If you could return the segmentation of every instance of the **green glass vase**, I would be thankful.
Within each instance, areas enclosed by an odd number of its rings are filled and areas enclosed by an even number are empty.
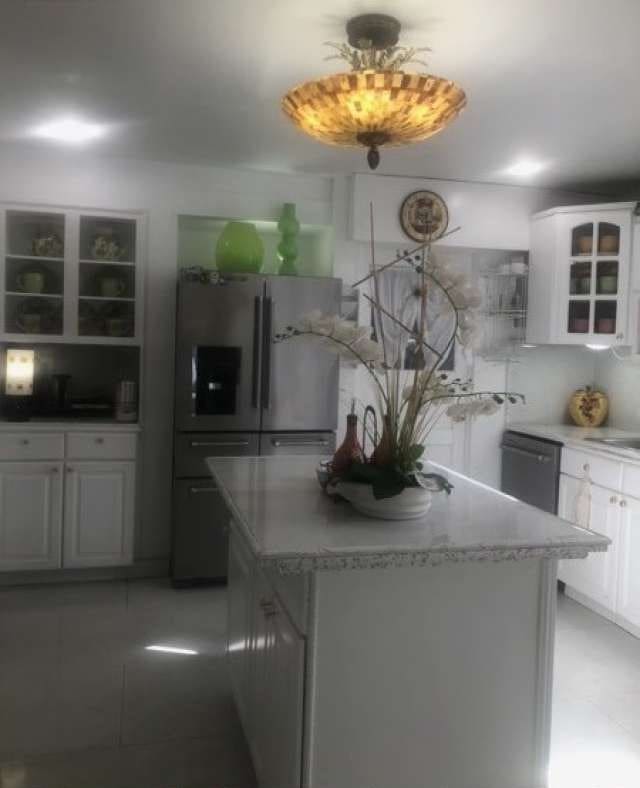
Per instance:
[[[254,224],[246,222],[230,221],[224,228],[218,240],[216,247],[216,266],[221,273],[258,273],[262,266],[264,254],[264,247],[261,239]]]
[[[278,256],[281,262],[279,270],[279,274],[284,275],[297,275],[298,271],[296,265],[298,254],[297,237],[299,232],[300,226],[299,222],[296,217],[296,206],[292,203],[284,203],[283,210],[278,225],[282,238],[277,248]]]

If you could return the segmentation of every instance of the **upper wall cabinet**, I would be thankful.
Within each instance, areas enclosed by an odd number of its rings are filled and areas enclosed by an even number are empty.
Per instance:
[[[4,205],[0,209],[0,342],[80,342],[94,344],[140,344],[142,334],[144,265],[144,219],[143,214],[72,210]]]
[[[535,215],[532,220],[527,331],[527,342],[534,344],[595,344],[603,346],[632,344],[629,328],[631,249],[632,221],[636,203],[615,203],[602,205],[558,208]]]

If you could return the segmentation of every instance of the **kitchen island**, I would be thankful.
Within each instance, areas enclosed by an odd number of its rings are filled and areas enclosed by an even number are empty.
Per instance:
[[[549,744],[557,559],[584,559],[589,552],[606,550],[609,541],[440,467],[456,488],[451,495],[437,494],[429,514],[418,520],[395,522],[371,520],[357,514],[347,503],[330,501],[319,489],[314,475],[317,458],[211,458],[208,465],[232,513],[229,573],[229,660],[235,698],[262,788],[538,788],[545,787]]]

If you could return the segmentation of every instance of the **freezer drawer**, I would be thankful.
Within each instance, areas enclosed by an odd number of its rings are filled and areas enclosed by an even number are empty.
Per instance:
[[[221,494],[212,480],[193,479],[175,480],[174,487],[174,517],[172,567],[172,578],[175,585],[188,584],[200,581],[225,580],[227,575],[227,562],[229,519],[230,515]]]
[[[281,433],[262,433],[260,440],[260,455],[315,455],[330,456],[335,452],[335,434],[331,432],[297,433],[279,432]]]
[[[207,457],[216,456],[257,456],[259,452],[259,435],[248,433],[177,433],[175,439],[175,477],[180,478],[194,478],[198,477],[209,478],[210,473],[205,461]]]

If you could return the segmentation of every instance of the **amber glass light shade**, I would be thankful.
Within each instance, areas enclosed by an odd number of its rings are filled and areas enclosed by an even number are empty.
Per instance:
[[[446,127],[466,105],[466,95],[455,83],[436,76],[398,71],[372,71],[366,70],[336,74],[300,85],[287,93],[282,100],[283,111],[301,130],[324,143],[341,146],[395,146],[423,141]]]

